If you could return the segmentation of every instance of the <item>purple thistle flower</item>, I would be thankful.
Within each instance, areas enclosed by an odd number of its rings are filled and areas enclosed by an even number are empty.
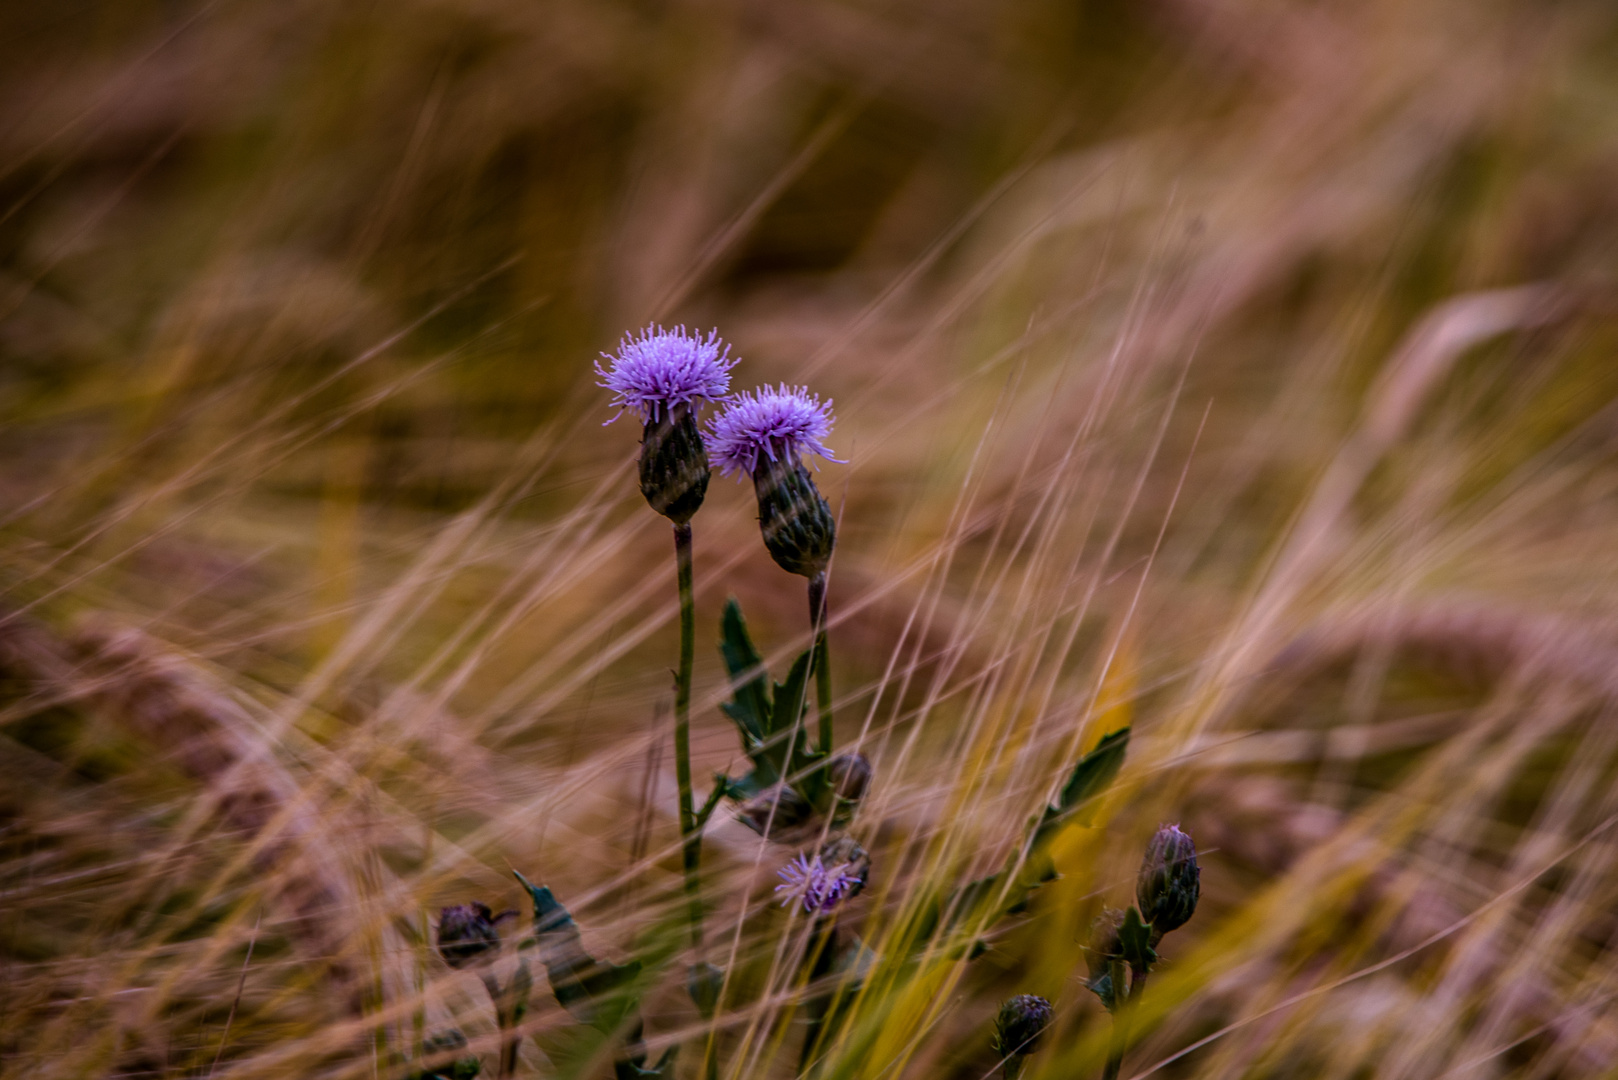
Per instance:
[[[819,855],[810,858],[802,854],[777,872],[784,882],[773,890],[782,897],[782,905],[787,906],[800,900],[806,913],[830,911],[845,898],[858,892],[864,883],[864,878],[857,863],[841,863],[829,868],[825,866]]]
[[[728,408],[709,422],[711,463],[726,475],[751,476],[756,470],[761,452],[771,462],[780,461],[797,466],[804,452],[811,452],[828,460],[841,463],[821,441],[829,434],[833,421],[830,400],[822,403],[817,395],[811,395],[806,387],[789,387],[785,383],[776,388],[765,386],[734,396]]]
[[[738,361],[729,357],[729,348],[713,330],[705,339],[699,334],[688,334],[683,326],[670,330],[654,325],[646,327],[638,337],[624,336],[616,355],[603,353],[602,358],[611,364],[605,370],[599,361],[595,366],[601,385],[616,395],[610,405],[618,410],[608,424],[628,409],[638,415],[644,423],[658,419],[663,411],[704,402],[715,403],[727,400],[731,370]]]

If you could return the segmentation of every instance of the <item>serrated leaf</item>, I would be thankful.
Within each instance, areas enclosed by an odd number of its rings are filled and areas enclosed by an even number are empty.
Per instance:
[[[1126,758],[1131,729],[1126,727],[1103,736],[1095,748],[1080,759],[1062,788],[1055,804],[1047,806],[1036,829],[1036,841],[1047,839],[1058,826],[1070,821],[1088,826],[1093,820],[1097,799],[1115,780]]]
[[[1097,995],[1107,1012],[1113,1012],[1116,1007],[1116,1001],[1112,979],[1109,972],[1094,978],[1085,980],[1084,985],[1090,990]]]
[[[518,879],[529,892],[535,908],[534,929],[540,959],[545,968],[557,1001],[579,1020],[604,1033],[616,1032],[635,1009],[635,982],[643,968],[638,960],[625,965],[597,960],[585,951],[577,925],[566,908],[557,901],[548,887],[534,885],[517,872]]]
[[[806,650],[797,657],[790,670],[785,683],[775,683],[773,702],[774,706],[767,735],[771,736],[784,735],[799,723],[807,704],[807,686],[812,650]],[[781,754],[785,755],[785,740],[781,747]]]
[[[1151,925],[1144,922],[1138,909],[1131,904],[1127,909],[1118,931],[1121,957],[1136,971],[1146,971],[1158,959],[1151,945]]]
[[[752,642],[738,601],[733,596],[727,602],[722,615],[720,650],[729,677],[736,685],[730,702],[723,705],[722,710],[739,728],[749,752],[766,739],[771,729],[771,702],[763,659]]]

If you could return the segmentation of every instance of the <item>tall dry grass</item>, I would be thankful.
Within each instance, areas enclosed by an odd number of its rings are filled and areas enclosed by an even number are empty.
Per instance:
[[[681,911],[669,711],[676,611],[663,527],[634,491],[629,424],[610,426],[589,362],[624,331],[657,320],[718,327],[743,358],[738,383],[804,381],[837,400],[839,465],[818,474],[842,521],[830,602],[839,741],[871,756],[878,779],[854,829],[873,854],[872,883],[854,911],[863,939],[889,959],[928,890],[1000,867],[1071,761],[1110,728],[1135,724],[1131,757],[1099,829],[1065,836],[1055,882],[977,958],[878,966],[823,1076],[987,1076],[992,1010],[1012,992],[1052,997],[1056,1027],[1025,1076],[1098,1073],[1108,1024],[1083,985],[1083,931],[1100,902],[1128,896],[1141,844],[1160,821],[1181,821],[1203,847],[1204,902],[1151,982],[1125,1076],[1398,1078],[1606,1076],[1618,1054],[1618,806],[1614,806],[1618,509],[1613,480],[1618,209],[1618,20],[1606,3],[900,2],[122,2],[0,10],[0,558],[0,1071],[9,1076],[402,1077],[423,1036],[458,1025],[489,1062],[499,1041],[478,982],[432,955],[432,914],[469,898],[518,907],[513,868],[557,890],[597,953],[620,958],[663,939]],[[805,932],[768,894],[786,852],[717,817],[704,852],[712,937],[739,990],[714,1026],[727,1078],[794,1074]],[[808,643],[799,589],[759,549],[749,492],[717,481],[698,528],[697,775],[737,760],[714,643],[724,597],[740,596],[775,668]],[[675,964],[645,1005],[649,1047],[701,1043]],[[522,1067],[549,1075],[541,1044],[568,1021],[540,982]]]

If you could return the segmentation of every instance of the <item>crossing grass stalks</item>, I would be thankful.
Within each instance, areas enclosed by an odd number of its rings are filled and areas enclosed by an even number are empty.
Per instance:
[[[673,955],[641,1004],[647,1051],[699,1076],[708,1044],[727,1079],[798,1076],[816,925],[771,893],[788,856],[719,810],[702,844],[706,955],[729,973],[723,1008],[707,1023],[686,996],[680,818],[670,740],[678,617],[663,522],[640,505],[630,424],[608,426],[591,363],[626,331],[655,321],[721,328],[743,384],[808,383],[837,402],[839,456],[814,474],[838,522],[828,607],[837,749],[865,753],[875,774],[851,831],[871,853],[870,881],[842,916],[876,956],[814,1064],[821,1078],[988,1077],[1000,1002],[1037,993],[1054,1011],[1023,1080],[1100,1075],[1111,1025],[1083,982],[1091,917],[1132,897],[1141,848],[1160,823],[1179,822],[1199,843],[1203,897],[1131,1015],[1123,1076],[1363,1079],[1612,1076],[1618,1016],[1618,503],[1615,498],[1618,20],[1604,3],[1055,3],[354,3],[118,2],[0,12],[0,1074],[22,1077],[406,1077],[451,1027],[493,1074],[503,1038],[475,972],[448,967],[432,949],[436,912],[472,900],[528,911],[513,869],[564,900],[593,956]],[[772,672],[811,645],[801,586],[761,552],[751,491],[715,482],[699,530],[691,752],[697,784],[740,766],[717,646],[722,605],[738,596]],[[1001,869],[1076,758],[1121,726],[1134,732],[1119,784],[1052,852],[1061,876],[988,933],[978,959],[937,943],[900,963],[938,893]],[[557,1075],[549,1047],[573,1024],[541,979],[521,1024],[519,1075]]]

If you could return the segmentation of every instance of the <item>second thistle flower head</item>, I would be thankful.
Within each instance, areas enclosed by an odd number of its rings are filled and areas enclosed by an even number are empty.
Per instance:
[[[803,463],[803,454],[812,453],[837,462],[822,440],[829,435],[832,421],[829,401],[823,403],[803,387],[790,388],[783,384],[776,388],[764,387],[738,395],[732,404],[708,425],[713,464],[727,475],[752,476],[758,501],[761,530],[767,548],[780,567],[812,579],[826,570],[835,542],[835,520]]]
[[[601,354],[610,366],[604,369],[599,362],[594,366],[602,386],[616,394],[612,404],[618,411],[613,419],[626,410],[636,413],[644,423],[666,416],[679,406],[694,408],[704,403],[719,403],[727,398],[731,371],[738,361],[729,357],[729,348],[713,330],[705,337],[678,327],[670,331],[655,325],[646,327],[637,337],[625,335],[616,354]]]
[[[726,476],[748,476],[756,474],[760,459],[797,466],[806,451],[838,463],[822,440],[829,436],[833,420],[830,400],[822,403],[817,395],[811,395],[806,387],[789,387],[784,384],[774,388],[766,386],[736,395],[731,405],[708,425],[713,464]]]

